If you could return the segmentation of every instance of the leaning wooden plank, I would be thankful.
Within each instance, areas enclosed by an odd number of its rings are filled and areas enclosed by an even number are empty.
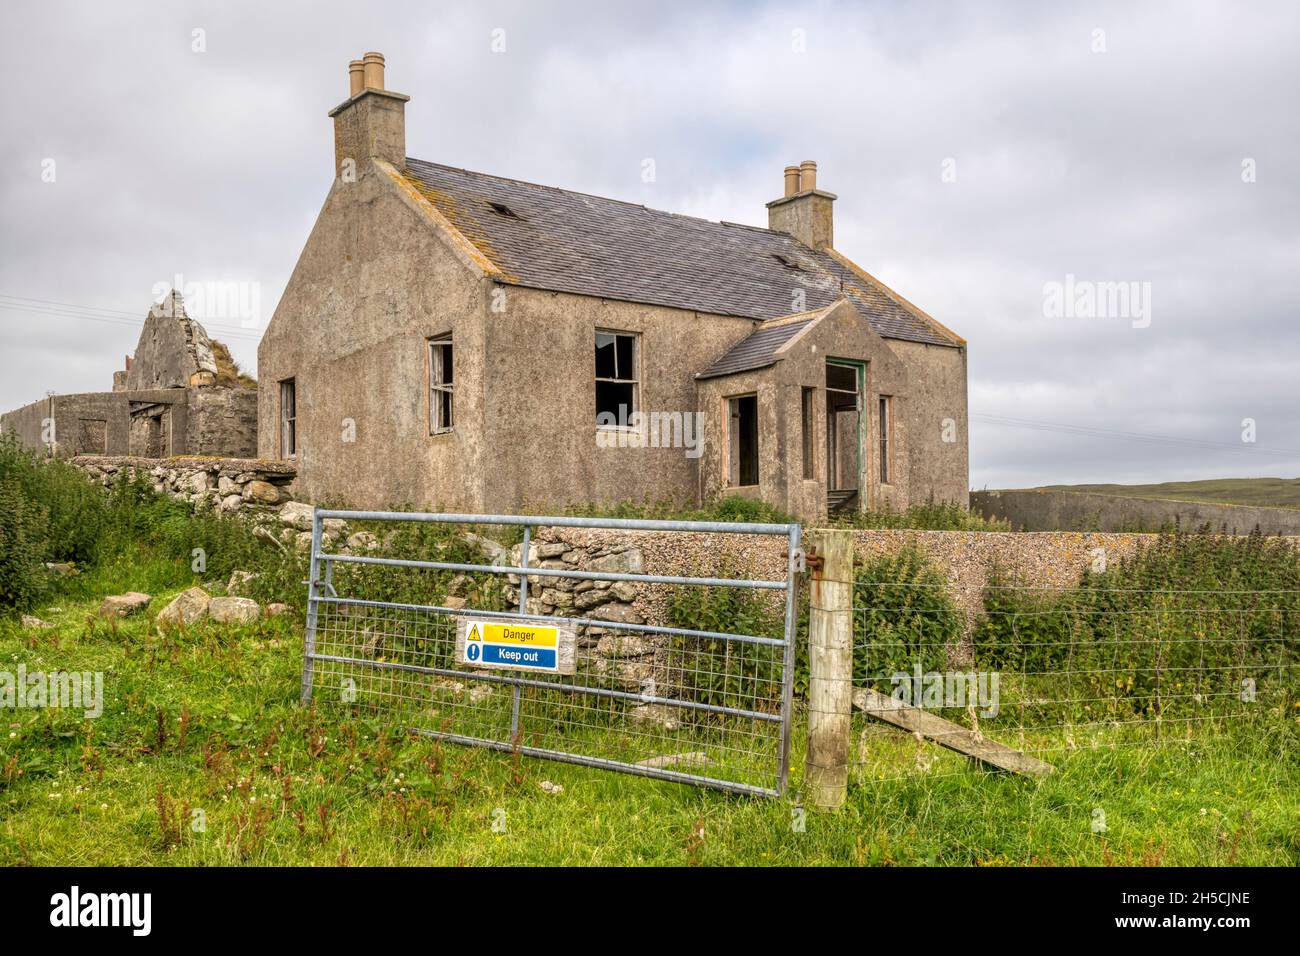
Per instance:
[[[871,717],[912,733],[920,734],[951,750],[968,755],[982,762],[1006,771],[1035,776],[1053,772],[1053,766],[997,742],[985,738],[966,728],[869,688],[855,688],[852,697],[854,707]]]

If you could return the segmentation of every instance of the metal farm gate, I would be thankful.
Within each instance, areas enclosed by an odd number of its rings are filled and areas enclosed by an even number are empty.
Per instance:
[[[789,767],[796,622],[796,575],[802,565],[799,525],[519,516],[337,511],[317,509],[313,521],[302,701],[336,701],[393,715],[413,731],[443,740],[749,794],[776,796],[785,791]],[[664,539],[636,532],[666,532],[670,551],[680,543],[708,541],[707,563],[716,573],[724,535],[735,553],[761,535],[787,538],[784,575],[775,580],[647,574],[627,554]],[[640,614],[629,613],[632,584],[662,611],[667,602],[712,591],[713,607],[737,608],[755,633],[643,623]],[[523,542],[490,565],[471,563],[456,525],[520,526]],[[333,518],[379,530],[369,554],[331,553],[324,523]],[[579,567],[561,560],[529,560],[534,544],[553,554],[557,539],[595,530],[623,532],[618,542],[565,548],[585,557]],[[433,554],[439,561],[377,556],[395,544],[406,553]],[[590,593],[620,586],[621,604],[599,606],[605,595]],[[454,575],[459,596],[435,599]],[[420,546],[401,548],[402,534]],[[538,542],[537,528],[553,540]]]

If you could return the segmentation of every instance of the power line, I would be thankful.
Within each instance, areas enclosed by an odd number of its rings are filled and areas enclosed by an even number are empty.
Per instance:
[[[0,309],[69,318],[75,318],[114,324],[142,327],[145,320],[132,313],[121,310],[99,308],[5,294],[0,294]],[[223,338],[232,337],[255,341],[261,338],[261,332],[249,328],[205,321],[196,318],[208,331],[220,333]]]
[[[0,300],[18,300],[11,303],[3,303],[10,309],[28,310],[71,317],[79,317],[103,319],[127,323],[139,326],[145,322],[136,313],[43,300],[0,294]],[[207,328],[239,335],[255,335],[260,337],[260,333],[245,326],[236,326],[207,321],[193,317]],[[21,303],[36,303],[30,306]]]

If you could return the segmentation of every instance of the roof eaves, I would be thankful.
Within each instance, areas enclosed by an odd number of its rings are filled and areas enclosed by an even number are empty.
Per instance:
[[[759,364],[718,371],[707,370],[694,375],[695,380],[700,381],[759,371],[775,366],[778,360],[773,359]]]

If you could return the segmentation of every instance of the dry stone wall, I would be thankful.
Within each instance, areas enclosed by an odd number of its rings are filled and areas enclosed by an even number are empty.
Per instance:
[[[189,457],[153,459],[124,456],[78,456],[70,462],[93,480],[106,486],[125,474],[143,474],[151,480],[154,490],[197,505],[207,503],[222,512],[231,513],[250,508],[263,510],[278,508],[292,499],[296,472],[288,463],[249,459]]]

